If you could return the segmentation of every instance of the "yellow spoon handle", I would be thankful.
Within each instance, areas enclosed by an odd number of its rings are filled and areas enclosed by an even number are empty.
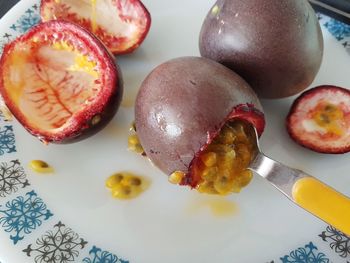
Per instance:
[[[349,198],[313,177],[304,177],[296,181],[292,190],[292,195],[294,202],[303,208],[341,231],[345,234],[350,236],[350,198]]]
[[[307,211],[350,236],[350,198],[338,192],[332,188],[313,177],[300,170],[294,169],[287,166],[268,157],[259,151],[255,158],[250,164],[249,169],[255,172],[266,179],[285,195]]]

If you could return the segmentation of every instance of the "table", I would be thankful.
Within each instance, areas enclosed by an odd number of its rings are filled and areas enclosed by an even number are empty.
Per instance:
[[[18,0],[0,0],[0,18],[5,14],[6,14],[7,11],[18,2],[20,1]]]

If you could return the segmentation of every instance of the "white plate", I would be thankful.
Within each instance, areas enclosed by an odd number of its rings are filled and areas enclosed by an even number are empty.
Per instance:
[[[0,259],[3,263],[26,262],[118,262],[149,263],[164,262],[168,263],[189,262],[207,263],[218,262],[227,263],[288,262],[350,262],[350,239],[292,204],[265,181],[256,176],[251,184],[240,194],[222,198],[204,196],[188,189],[174,186],[168,183],[166,177],[142,157],[127,151],[127,130],[133,119],[133,109],[131,105],[142,80],[157,65],[171,58],[188,55],[198,55],[198,34],[203,20],[214,1],[184,0],[144,0],[153,18],[151,31],[143,45],[133,54],[118,58],[125,80],[125,95],[123,105],[110,125],[97,135],[80,143],[69,145],[44,145],[25,131],[16,121],[0,123],[0,150],[2,166],[6,170],[0,168]],[[270,156],[294,167],[300,168],[317,177],[346,194],[350,195],[349,154],[334,156],[317,154],[300,147],[289,139],[284,128],[284,119],[294,98],[263,102],[268,122],[266,131],[262,139],[262,149]],[[313,85],[328,84],[350,87],[350,46],[350,27],[323,16],[320,21],[323,26],[325,45],[324,63]],[[126,170],[149,177],[152,181],[151,187],[139,198],[129,201],[114,200],[104,186],[105,179],[114,172]],[[0,20],[0,46],[38,22],[38,0],[26,0],[21,2]],[[57,170],[53,176],[40,176],[26,168],[32,159],[41,159],[50,163]],[[215,215],[211,209],[211,204],[216,202],[232,209],[225,215]],[[54,261],[44,261],[44,253],[58,255]],[[14,187],[5,189],[1,186],[6,183]],[[62,236],[66,243],[61,245]],[[67,260],[60,261],[63,255]]]

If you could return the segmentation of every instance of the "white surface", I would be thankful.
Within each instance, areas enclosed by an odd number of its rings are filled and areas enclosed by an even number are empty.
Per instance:
[[[28,258],[22,250],[55,223],[61,220],[88,241],[90,247],[94,244],[134,263],[162,263],[194,262],[209,263],[216,262],[227,263],[236,262],[245,263],[266,262],[284,255],[316,238],[326,225],[291,203],[266,182],[256,176],[251,184],[241,194],[228,197],[238,206],[238,213],[225,217],[218,217],[211,214],[209,210],[189,211],[189,207],[209,197],[198,194],[194,191],[169,184],[166,177],[143,158],[127,151],[127,133],[117,133],[116,129],[127,130],[133,119],[133,108],[121,107],[117,115],[107,128],[95,136],[80,143],[69,145],[53,145],[45,146],[29,134],[19,125],[15,125],[18,157],[25,167],[32,159],[41,159],[50,163],[57,170],[53,176],[39,176],[26,169],[31,185],[43,199],[55,216],[14,247],[7,232],[0,231],[0,255],[5,263],[22,262],[31,262],[32,258]],[[117,58],[122,70],[125,82],[125,100],[134,97],[142,81],[155,66],[171,58],[188,55],[199,55],[198,46],[198,35],[203,20],[214,1],[184,0],[144,0],[152,16],[152,25],[150,33],[142,46],[133,54]],[[294,167],[300,168],[342,191],[346,194],[350,194],[349,155],[333,156],[316,154],[300,147],[289,139],[284,126],[284,119],[294,98],[263,102],[267,119],[267,128],[262,139],[262,148],[269,156]],[[325,41],[325,51],[324,62],[317,78],[312,86],[326,83],[350,87],[350,79],[349,75],[350,59],[343,47],[324,31]],[[105,179],[114,172],[126,170],[152,178],[152,186],[139,199],[123,202],[114,199],[104,187]],[[21,2],[0,21],[0,34],[6,30],[11,22],[35,1],[27,0]],[[12,159],[14,155],[8,155],[1,159]]]

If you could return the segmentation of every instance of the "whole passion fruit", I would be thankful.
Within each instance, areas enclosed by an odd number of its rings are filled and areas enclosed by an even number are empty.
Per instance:
[[[137,0],[49,0],[41,0],[41,17],[43,21],[47,21],[55,19],[65,20],[77,23],[96,35],[107,47],[113,54],[123,54],[132,52],[143,42],[149,31],[151,23],[151,15],[141,1]]]
[[[247,134],[243,121],[253,124],[260,135],[263,131],[265,124],[263,110],[255,93],[243,79],[229,69],[218,63],[204,58],[194,57],[183,57],[168,61],[152,71],[142,84],[136,100],[135,117],[136,131],[146,154],[154,164],[170,177],[170,181],[195,188],[202,192],[217,194],[226,194],[239,191],[241,187],[247,184],[251,178],[251,174],[245,170],[250,162],[252,141]]]
[[[318,20],[310,4],[305,0],[218,0],[206,17],[201,30],[199,42],[201,55],[226,65],[245,79],[261,98],[278,98],[287,97],[298,93],[307,88],[314,79],[320,67],[323,55],[323,38]]]
[[[6,105],[19,122],[32,134],[44,142],[65,143],[77,141],[92,135],[104,127],[114,116],[119,106],[123,90],[122,79],[114,60],[108,51],[98,39],[80,26],[65,21],[50,21],[38,25],[34,27],[24,35],[5,46],[0,62],[0,92]]]

